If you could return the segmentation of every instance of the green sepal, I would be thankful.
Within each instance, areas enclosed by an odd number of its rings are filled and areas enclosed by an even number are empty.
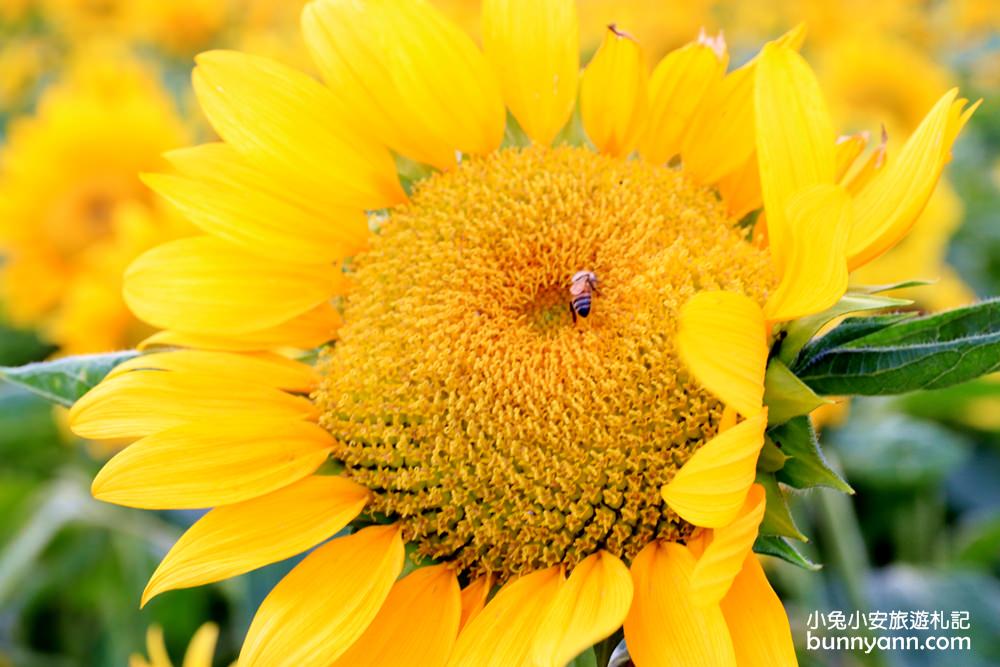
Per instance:
[[[759,529],[761,535],[786,537],[805,542],[810,540],[798,529],[790,512],[785,493],[773,474],[758,472],[756,478],[756,482],[764,487],[766,494],[766,507],[764,517]]]
[[[766,473],[772,473],[781,469],[789,458],[786,454],[779,449],[770,437],[765,436],[765,441],[757,460],[757,470]]]
[[[827,323],[841,316],[856,312],[889,308],[898,308],[911,305],[911,300],[893,298],[853,292],[848,292],[832,307],[822,312],[795,320],[785,325],[783,332],[784,336],[781,342],[778,358],[788,366],[793,367],[800,351]]]
[[[437,171],[434,167],[411,159],[396,153],[395,158],[396,166],[400,181],[407,195],[412,195],[415,187],[418,183],[428,178]]]
[[[318,347],[310,349],[295,357],[295,360],[301,363],[311,366],[316,366],[325,353],[331,346],[329,345],[322,345]]]
[[[872,294],[876,294],[903,289],[928,286],[938,282],[934,280],[926,280],[912,279],[898,282],[876,285],[856,285],[851,287],[850,291],[854,293]]]
[[[802,554],[783,537],[759,535],[753,546],[753,552],[777,557],[799,567],[812,571],[820,570],[823,566],[813,562]]]
[[[809,387],[800,381],[792,371],[778,359],[772,359],[766,369],[764,403],[768,409],[768,424],[773,426],[784,423],[795,417],[808,414],[820,406],[832,402],[827,399],[821,398]]]
[[[121,352],[75,356],[49,361],[33,363],[18,367],[0,367],[0,378],[9,382],[20,386],[56,404],[69,407],[96,385],[117,365],[137,356],[138,352],[130,350]]]
[[[782,452],[789,457],[785,464],[776,474],[777,480],[797,489],[825,486],[850,494],[854,493],[853,489],[830,467],[820,449],[815,431],[808,417],[802,415],[769,430],[768,434]]]
[[[414,571],[418,569],[436,564],[434,560],[418,553],[418,546],[414,543],[407,542],[404,546],[404,555],[405,553],[403,568],[398,578],[402,578]]]
[[[598,667],[596,654],[593,648],[589,648],[577,656],[566,665],[566,667]]]
[[[994,299],[971,306],[929,316],[902,321],[875,332],[827,349],[803,362],[798,371],[799,378],[820,394],[835,395],[895,395],[923,389],[939,389],[970,380],[1000,369],[1000,299]]]

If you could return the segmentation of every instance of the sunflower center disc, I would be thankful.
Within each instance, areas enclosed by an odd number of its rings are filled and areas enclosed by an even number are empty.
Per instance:
[[[371,510],[398,520],[419,554],[452,562],[471,576],[490,572],[502,581],[519,573],[560,563],[570,567],[600,548],[630,561],[651,539],[682,540],[692,529],[664,504],[659,491],[695,450],[716,433],[722,406],[692,382],[678,359],[673,344],[678,308],[699,289],[740,290],[762,303],[770,278],[766,256],[746,242],[713,192],[690,183],[678,170],[602,157],[580,148],[509,148],[421,182],[409,203],[394,211],[367,253],[358,258],[355,291],[347,302],[342,337],[324,363],[324,382],[316,397],[325,427],[339,440],[333,455],[345,463],[345,474],[375,492]],[[589,316],[574,323],[569,307],[571,278],[582,269],[595,272],[599,283]]]

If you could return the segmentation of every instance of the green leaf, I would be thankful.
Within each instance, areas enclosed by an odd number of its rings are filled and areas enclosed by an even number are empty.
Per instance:
[[[766,508],[764,517],[759,530],[762,535],[787,537],[808,543],[808,538],[800,532],[791,515],[785,493],[773,474],[762,473],[758,472],[756,482],[764,487],[766,494]]]
[[[784,335],[779,352],[779,359],[792,368],[803,347],[829,322],[839,317],[855,312],[907,306],[914,302],[909,300],[848,292],[839,302],[824,312],[798,319],[785,325]]]
[[[778,557],[796,566],[815,572],[823,567],[813,562],[803,555],[783,537],[759,535],[752,548],[755,553]]]
[[[916,316],[916,312],[904,312],[866,317],[857,317],[847,318],[833,329],[821,337],[811,340],[802,350],[793,370],[797,370],[804,366],[824,352],[876,332],[893,325]]]
[[[84,355],[64,358],[51,361],[34,363],[18,367],[0,367],[0,378],[9,382],[23,387],[56,404],[69,407],[84,394],[99,383],[115,366],[138,355],[134,350],[104,354]]]
[[[772,359],[767,368],[765,379],[765,385],[764,404],[768,407],[768,424],[773,426],[784,423],[795,417],[809,414],[815,409],[831,401],[818,397],[813,390],[804,384],[779,359]]]
[[[963,382],[1000,369],[1000,300],[995,299],[971,306],[921,318],[907,320],[826,350],[804,363],[798,372],[799,378],[820,394],[855,395],[884,395],[899,394],[922,389],[937,389]]]
[[[789,457],[782,469],[776,473],[777,479],[794,488],[803,489],[818,486],[830,487],[846,493],[853,494],[853,489],[829,466],[820,449],[815,432],[808,417],[803,415],[770,430],[767,433],[783,453]]]

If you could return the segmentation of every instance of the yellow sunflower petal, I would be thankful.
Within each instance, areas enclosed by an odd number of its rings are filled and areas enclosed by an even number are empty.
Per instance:
[[[579,29],[575,2],[571,0],[486,0],[482,6],[483,37],[484,51],[499,80],[506,104],[526,134],[537,143],[550,144],[569,119],[576,101],[579,75]]]
[[[747,297],[736,293],[713,291],[698,293],[681,307],[677,344],[681,358],[698,382],[745,417],[756,414],[763,405],[764,377],[767,358],[766,327],[763,313],[757,304]]]
[[[797,662],[787,615],[780,600],[769,584],[755,554],[751,553],[746,556],[742,569],[720,605],[730,632],[740,667],[796,667]]]
[[[693,572],[691,583],[693,600],[700,606],[718,605],[729,589],[742,567],[746,556],[750,553],[765,511],[765,494],[762,486],[754,484],[750,489],[745,503],[738,517],[730,524],[713,530],[712,540],[701,555]]]
[[[754,154],[741,165],[718,180],[716,184],[731,218],[739,220],[752,211],[759,209],[763,206],[759,170],[756,154]]]
[[[786,262],[791,224],[787,217],[787,209],[792,196],[810,186],[834,183],[835,172],[834,131],[816,77],[804,59],[789,46],[766,45],[757,63],[754,103],[758,160],[763,198],[767,215],[769,245],[780,276]]]
[[[681,152],[685,137],[699,108],[710,90],[723,77],[728,61],[728,54],[718,52],[705,38],[700,38],[665,56],[655,68],[649,81],[649,119],[638,148],[645,160],[654,163],[664,163]]]
[[[282,488],[311,474],[326,460],[333,444],[331,435],[319,426],[308,422],[265,418],[250,413],[238,416],[182,425],[148,436],[129,446],[113,457],[95,477],[91,488],[94,497],[106,502],[147,509],[195,509],[241,502]]]
[[[210,237],[192,237],[165,243],[141,255],[126,271],[123,292],[126,303],[139,318],[157,327],[211,335],[240,334],[276,326],[312,309],[344,290],[348,279],[333,265],[304,265],[266,260],[223,241]]]
[[[752,109],[754,70],[752,65],[746,65],[728,74],[714,84],[706,94],[683,140],[682,155],[684,171],[699,183],[713,184],[748,160],[754,152],[754,129]]]
[[[951,146],[958,133],[978,106],[978,102],[963,112],[966,100],[956,98],[958,90],[951,90],[938,101],[897,155],[886,163],[857,195],[855,205],[856,213],[848,244],[848,263],[852,270],[870,261],[892,247],[907,233],[921,213],[934,190],[944,166],[950,158]]]
[[[769,322],[787,321],[823,311],[836,303],[845,293],[848,283],[848,273],[845,252],[853,216],[852,198],[840,187],[833,185],[818,185],[804,189],[790,199],[786,215],[788,227],[784,233],[785,253],[785,267],[778,286],[770,295],[764,309],[765,316]]]
[[[322,208],[311,202],[299,200],[286,187],[278,188],[271,177],[249,165],[230,147],[223,144],[209,144],[185,150],[181,161],[198,163],[191,175],[145,174],[142,181],[167,200],[203,231],[233,243],[249,251],[280,261],[314,263],[335,263],[365,248],[370,233],[366,217],[362,209],[331,205]]]
[[[482,611],[485,605],[492,586],[492,577],[488,576],[481,576],[473,581],[461,591],[462,610],[460,622],[460,629],[464,628],[466,624]]]
[[[634,38],[610,25],[602,44],[583,73],[580,88],[580,109],[582,121],[588,137],[599,151],[614,156],[627,156],[636,146],[643,130],[648,108],[647,66],[641,47]]]
[[[271,667],[275,665],[329,665],[349,649],[371,623],[386,599],[403,566],[404,548],[398,526],[372,526],[347,537],[336,539],[315,550],[278,583],[260,606],[251,624],[239,658],[240,667]]]
[[[836,182],[840,183],[848,173],[868,144],[869,138],[867,131],[850,135],[840,137],[837,141],[835,147],[835,178]]]
[[[560,567],[552,567],[528,574],[506,584],[481,612],[469,621],[461,633],[448,663],[449,667],[505,667],[528,664],[539,626],[546,616],[550,606],[564,583]]]
[[[214,653],[219,633],[219,627],[214,623],[209,622],[201,625],[195,633],[190,642],[184,656],[182,667],[212,667]]]
[[[754,480],[757,457],[763,445],[767,418],[766,409],[715,437],[696,451],[663,489],[663,496],[669,507],[678,513],[685,520],[698,526],[714,528],[725,526],[734,520],[743,506]]]
[[[242,334],[219,336],[172,331],[163,331],[152,335],[137,346],[141,351],[160,347],[182,347],[224,351],[247,351],[270,350],[281,348],[311,349],[333,340],[342,322],[341,317],[331,303],[324,303],[319,306],[276,326]]]
[[[885,165],[887,150],[887,135],[883,135],[883,142],[877,147],[864,159],[858,161],[837,181],[853,196],[857,196],[867,185],[875,174],[879,172]]]
[[[461,610],[461,597],[458,582],[452,569],[445,564],[417,569],[395,584],[377,615],[359,639],[334,663],[332,667],[381,667],[393,665],[406,665],[414,667],[440,667],[445,664],[457,637]]]
[[[318,371],[313,367],[276,354],[265,353],[249,354],[232,354],[200,350],[178,350],[174,351],[141,355],[116,366],[108,375],[108,379],[137,370],[159,370],[210,375],[240,382],[254,383],[294,392],[307,393],[316,388],[320,379]]]
[[[311,53],[331,90],[351,109],[358,125],[364,126],[402,155],[445,169],[455,164],[455,151],[484,155],[496,149],[502,141],[506,118],[498,82],[488,62],[469,37],[431,5],[421,0],[378,0],[364,3],[347,0],[320,0],[305,7],[302,21],[304,34]]]
[[[754,89],[756,69],[760,55],[716,81],[705,95],[683,139],[682,152],[684,171],[699,183],[714,184],[742,166],[753,156],[755,148]],[[771,43],[799,49],[805,36],[804,26],[800,25]]]
[[[292,395],[265,385],[202,375],[156,371],[126,373],[102,382],[86,394],[69,410],[70,428],[80,437],[97,440],[139,438],[176,426],[221,417],[251,414],[271,419],[302,420],[315,415],[315,406],[306,398]]]
[[[536,667],[562,667],[584,650],[610,635],[621,626],[628,612],[632,599],[632,581],[628,568],[616,557],[603,550],[588,557],[576,566],[554,600],[546,618],[537,631],[537,638],[533,653]]]
[[[358,515],[371,495],[368,490],[344,478],[333,476],[310,476],[271,493],[241,502],[213,509],[188,529],[169,551],[151,577],[142,595],[142,605],[165,591],[196,586],[226,579],[299,554],[334,535]]]
[[[211,51],[199,55],[193,75],[193,85],[201,106],[212,125],[223,139],[262,170],[272,175],[279,190],[285,182],[295,184],[288,187],[315,190],[317,201],[326,201],[334,195],[340,204],[365,209],[376,209],[400,203],[406,198],[397,177],[395,163],[388,150],[348,121],[346,102],[307,75],[266,58],[228,51]]]
[[[733,645],[719,606],[698,607],[691,598],[690,588],[695,559],[686,547],[675,543],[662,543],[657,541],[646,546],[633,561],[631,570],[634,586],[634,600],[624,624],[625,638],[634,662],[643,667],[736,667]]]

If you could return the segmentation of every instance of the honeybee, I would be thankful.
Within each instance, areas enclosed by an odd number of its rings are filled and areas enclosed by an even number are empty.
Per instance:
[[[571,299],[569,304],[574,323],[576,323],[578,317],[587,317],[590,313],[593,295],[598,294],[597,285],[598,280],[595,273],[591,271],[584,270],[578,272],[573,276],[569,290]]]

